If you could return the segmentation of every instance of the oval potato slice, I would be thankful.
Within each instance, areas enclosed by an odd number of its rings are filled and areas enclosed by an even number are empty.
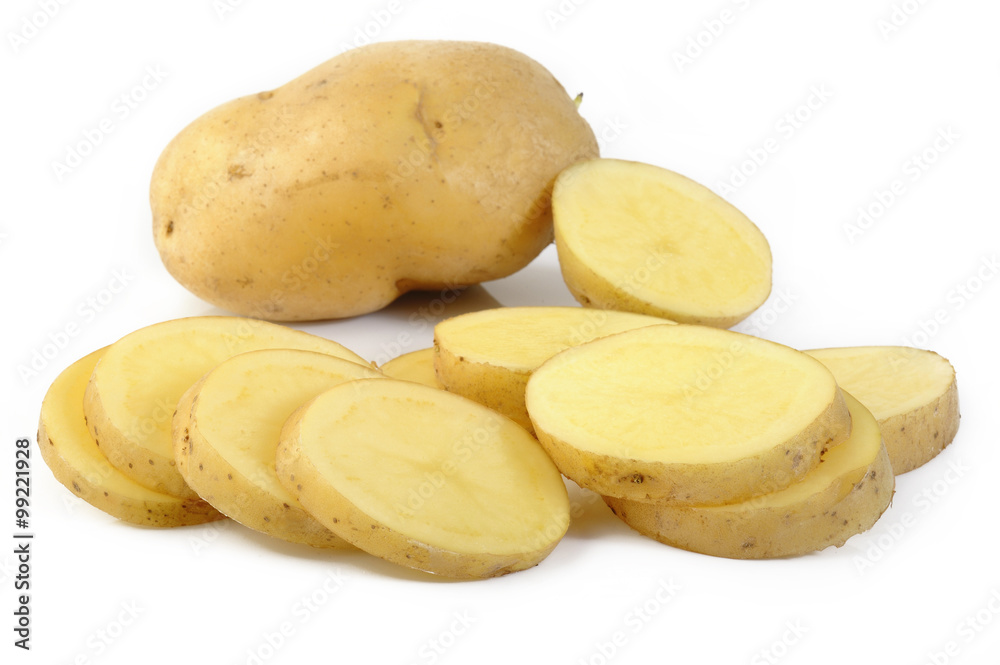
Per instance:
[[[275,471],[275,457],[282,426],[289,416],[301,405],[328,389],[350,380],[382,377],[378,371],[353,362],[316,352],[284,349],[267,349],[240,354],[221,363],[198,381],[181,397],[173,421],[173,437],[177,467],[191,488],[221,512],[250,528],[288,541],[320,547],[351,548],[349,544],[328,530],[307,513],[279,481]]]
[[[384,363],[379,369],[386,376],[392,378],[411,381],[439,389],[444,389],[435,373],[433,360],[434,348],[425,348],[398,356]]]
[[[722,504],[741,500],[794,483],[819,463],[822,451],[847,439],[851,425],[850,414],[832,374],[819,361],[788,347],[739,333],[692,325],[658,325],[622,332],[564,351],[544,363],[527,382],[526,403],[537,437],[565,476],[601,494],[643,501],[671,502],[680,505]],[[780,484],[765,490],[767,480]]]
[[[316,519],[349,542],[374,555],[403,566],[455,578],[472,579],[494,577],[534,566],[549,554],[567,530],[570,521],[568,494],[559,472],[534,439],[516,423],[472,401],[450,393],[411,382],[387,379],[352,381],[325,392],[297,411],[284,426],[276,460],[279,479]]]
[[[73,363],[56,378],[43,400],[37,440],[42,457],[57,480],[86,502],[112,516],[129,523],[154,527],[173,527],[211,522],[226,517],[200,499],[175,497],[151,490],[135,482],[110,464],[88,429],[83,410],[84,393],[92,372],[105,350],[101,349]]]

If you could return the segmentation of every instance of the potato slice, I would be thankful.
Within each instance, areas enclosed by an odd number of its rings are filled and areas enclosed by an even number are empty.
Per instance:
[[[84,407],[92,434],[113,465],[137,482],[158,491],[178,496],[197,498],[197,494],[188,487],[175,465],[171,434],[171,421],[178,399],[199,378],[223,360],[243,352],[264,348],[293,348],[317,351],[370,366],[366,361],[335,342],[275,324],[235,317],[193,317],[158,323],[131,333],[110,346],[95,368],[85,394]]]
[[[435,373],[433,360],[434,348],[426,348],[404,354],[390,360],[383,364],[379,369],[386,376],[392,378],[411,381],[439,389],[444,389]]]
[[[796,350],[751,336],[702,326],[660,325],[623,332],[562,352],[543,364],[527,382],[526,404],[539,440],[564,474],[582,486],[603,494],[636,500],[670,502],[680,505],[708,505],[737,501],[793,484],[815,466],[824,450],[847,439],[851,425],[850,414],[832,374],[820,362]],[[775,485],[765,489],[768,479]]]
[[[932,459],[951,443],[958,430],[960,418],[955,370],[947,360],[934,352],[899,346],[869,346],[864,347],[831,348],[806,351],[830,369],[843,389],[851,393],[871,410],[879,423],[894,472],[899,475],[919,467]]]
[[[876,419],[859,401],[844,393],[853,423],[851,436],[846,442],[824,452],[821,463],[800,481],[782,490],[741,502],[717,506],[683,507],[603,497],[614,513],[638,532],[666,544],[705,554],[740,559],[757,559],[799,555],[843,544],[852,536],[870,529],[890,504],[894,489],[894,476]]]
[[[130,523],[155,527],[171,527],[204,523],[225,518],[202,499],[179,498],[153,491],[133,481],[110,464],[88,430],[83,410],[84,393],[92,371],[106,349],[100,349],[73,363],[56,378],[43,400],[37,441],[42,457],[57,480],[86,502],[117,518]]]
[[[347,381],[363,378],[383,378],[380,372],[353,362],[316,352],[284,349],[267,349],[240,354],[221,363],[198,381],[180,398],[173,420],[173,439],[177,467],[191,488],[223,513],[248,527],[288,541],[320,547],[353,548],[314,519],[280,483],[275,472],[275,457],[282,426],[294,410],[322,392]]]
[[[771,290],[771,252],[761,231],[737,209],[700,184],[671,171],[643,163],[606,159],[596,159],[577,163],[561,173],[554,186],[553,207],[556,246],[564,280],[577,300],[588,306],[649,314],[677,321],[728,328],[746,317],[766,300]]]
[[[411,382],[383,379],[353,381],[325,392],[291,416],[282,433],[275,465],[280,479],[310,513],[332,531],[365,551],[397,564],[450,577],[472,579],[493,577],[535,566],[554,548],[569,526],[569,497],[559,472],[538,444],[522,427],[483,406],[459,396]]]
[[[524,401],[524,391],[531,373],[545,361],[560,351],[610,334],[650,325],[673,323],[661,318],[625,312],[597,310],[578,307],[507,307],[472,312],[447,319],[435,325],[435,371],[446,389],[483,404],[511,418],[531,432],[532,427]]]

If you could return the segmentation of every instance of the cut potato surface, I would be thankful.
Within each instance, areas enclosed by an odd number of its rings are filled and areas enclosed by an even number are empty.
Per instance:
[[[267,349],[240,354],[220,364],[192,386],[180,399],[173,421],[173,441],[178,468],[190,487],[224,514],[251,528],[285,540],[320,547],[347,548],[351,546],[317,522],[280,483],[275,472],[275,457],[282,425],[296,409],[325,390],[350,380],[382,377],[379,372],[356,363],[316,352],[284,349]]]
[[[863,347],[829,348],[806,351],[830,369],[843,389],[851,393],[869,408],[879,422],[894,472],[898,475],[915,469],[932,459],[953,441],[958,429],[960,418],[955,370],[947,360],[934,352],[899,346],[869,346]]]
[[[737,501],[793,484],[818,464],[822,451],[847,439],[851,426],[850,414],[832,374],[818,361],[796,350],[751,336],[702,326],[660,325],[622,332],[561,352],[536,370],[527,384],[526,403],[537,437],[565,476],[601,494],[643,501],[671,502],[677,505],[708,505]]]
[[[57,480],[86,502],[123,521],[151,527],[170,527],[199,524],[225,518],[202,499],[179,498],[153,491],[133,481],[110,464],[88,430],[83,410],[84,393],[93,369],[104,352],[103,348],[75,362],[59,375],[49,389],[43,401],[37,440],[41,455]]]
[[[328,390],[297,411],[284,426],[275,463],[280,480],[319,521],[346,540],[372,554],[401,565],[454,578],[477,579],[497,576],[534,566],[550,552],[566,532],[570,517],[567,491],[558,470],[530,434],[510,420],[474,402],[447,392],[403,380],[358,380]]]
[[[386,376],[392,378],[411,381],[439,389],[443,388],[435,373],[434,364],[434,348],[426,348],[404,354],[390,360],[383,364],[379,369]]]
[[[552,201],[556,244],[563,277],[574,296],[584,305],[649,314],[677,321],[728,328],[748,316],[766,300],[771,290],[771,252],[764,235],[744,214],[705,187],[677,173],[648,164],[610,159],[581,161],[562,172],[555,183]]]
[[[365,360],[335,342],[275,324],[235,317],[194,317],[163,322],[135,331],[111,345],[95,368],[85,395],[84,408],[91,431],[112,464],[142,485],[168,494],[197,498],[197,494],[188,487],[175,465],[171,434],[171,421],[178,399],[199,378],[222,361],[240,353],[263,348],[291,348],[317,351],[369,366]]]
[[[745,501],[718,506],[682,507],[605,497],[605,501],[615,514],[637,531],[666,544],[710,555],[744,559],[753,559],[800,555],[845,543],[848,538],[869,529],[889,506],[894,491],[894,477],[876,419],[859,401],[844,393],[854,423],[848,441],[824,452],[821,463],[800,481],[784,489]]]
[[[622,312],[576,307],[506,307],[464,314],[442,321],[435,326],[435,368],[439,379],[446,389],[483,404],[511,418],[530,431],[532,427],[524,401],[524,392],[531,373],[544,362],[560,351],[611,334],[640,327],[671,322],[658,317]]]

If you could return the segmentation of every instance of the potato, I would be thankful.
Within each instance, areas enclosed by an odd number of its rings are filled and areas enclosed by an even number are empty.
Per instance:
[[[934,352],[899,346],[869,346],[863,347],[829,348],[806,351],[830,369],[843,389],[853,394],[874,414],[880,425],[894,473],[899,475],[917,468],[933,458],[952,442],[958,430],[960,418],[955,370],[947,360]]]
[[[320,547],[353,548],[314,519],[280,483],[275,472],[275,457],[282,426],[293,411],[325,390],[350,380],[382,377],[378,371],[340,358],[310,351],[283,349],[265,349],[237,355],[215,367],[183,394],[172,422],[174,449],[178,469],[190,487],[221,512],[250,528],[288,541]]]
[[[771,290],[771,255],[769,245],[759,229],[741,212],[702,185],[669,170],[642,163],[608,159],[582,161],[562,172],[556,182],[552,199],[555,227],[555,238],[563,279],[577,300],[587,306],[648,314],[676,321],[728,328],[745,318],[766,300]]]
[[[190,124],[165,148],[153,172],[150,195],[155,243],[167,270],[186,288],[211,303],[243,315],[286,321],[346,317],[378,310],[406,291],[467,285],[506,276],[528,264],[552,239],[550,193],[555,176],[570,163],[598,154],[596,138],[569,95],[546,69],[520,52],[484,42],[404,41],[375,44],[345,52],[275,90],[236,99],[213,109]]]
[[[91,433],[113,465],[135,481],[157,491],[177,496],[199,498],[176,469],[171,432],[171,420],[178,401],[185,391],[203,375],[224,360],[237,354],[263,348],[295,348],[315,351],[343,358],[370,367],[364,359],[336,343],[323,338],[262,321],[232,317],[193,317],[154,324],[129,334],[110,346],[95,368],[84,395],[84,409]]]
[[[202,499],[180,498],[151,490],[133,481],[110,464],[88,430],[83,410],[84,393],[92,371],[106,349],[100,349],[73,363],[55,379],[43,400],[37,439],[41,455],[57,480],[86,502],[114,517],[133,524],[155,527],[171,527],[204,523],[225,518]]]
[[[527,384],[526,403],[537,437],[563,474],[582,486],[604,495],[643,501],[669,502],[679,505],[711,505],[738,501],[794,483],[817,465],[824,450],[845,440],[851,431],[851,416],[832,374],[823,365],[806,354],[772,342],[733,332],[693,325],[658,325],[622,332],[558,353],[533,373]],[[778,485],[764,489],[762,480],[771,479]]]
[[[644,326],[668,323],[665,319],[622,312],[604,311],[574,307],[508,307],[480,311],[456,316],[435,325],[434,349],[436,374],[446,389],[483,404],[509,417],[530,431],[534,431],[524,402],[524,391],[531,373],[546,360],[560,351],[609,334]]]
[[[474,579],[493,577],[535,566],[552,550],[566,532],[570,521],[568,495],[560,474],[532,436],[510,420],[474,402],[447,392],[408,381],[363,379],[337,386],[315,398],[290,417],[282,432],[276,460],[277,475],[293,495],[327,528],[369,553],[401,565],[454,578]]]
[[[666,544],[705,554],[742,559],[756,559],[799,555],[843,544],[851,536],[868,530],[889,506],[894,491],[894,477],[877,422],[870,412],[848,393],[844,397],[851,414],[853,426],[850,439],[822,454],[822,462],[801,480],[784,489],[745,501],[717,506],[682,507],[605,497],[605,501],[616,515],[639,532]]]
[[[381,365],[379,369],[386,377],[412,381],[436,388],[443,389],[443,385],[439,381],[435,373],[433,361],[434,348],[425,348],[398,356]]]

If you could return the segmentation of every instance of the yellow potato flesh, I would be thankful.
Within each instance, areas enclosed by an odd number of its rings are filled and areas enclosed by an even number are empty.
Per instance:
[[[411,381],[436,388],[443,388],[436,375],[433,362],[434,348],[426,348],[404,354],[390,360],[382,365],[379,369],[386,376],[392,378]]]

